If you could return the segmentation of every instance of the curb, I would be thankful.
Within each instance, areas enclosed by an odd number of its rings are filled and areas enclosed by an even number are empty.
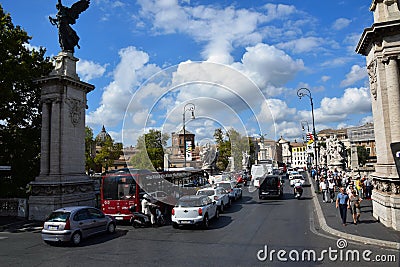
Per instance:
[[[327,225],[325,218],[323,214],[322,209],[317,196],[315,192],[315,188],[313,182],[310,178],[308,172],[307,174],[308,180],[311,186],[314,206],[317,214],[319,224],[322,230],[328,233],[339,237],[358,242],[361,242],[365,244],[375,244],[385,248],[400,250],[400,243],[389,241],[376,239],[365,237],[355,235],[342,232],[332,228]]]

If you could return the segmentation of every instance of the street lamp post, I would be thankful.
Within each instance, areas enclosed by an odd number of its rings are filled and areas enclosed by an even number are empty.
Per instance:
[[[191,111],[191,119],[195,119],[194,113],[195,107],[196,106],[192,103],[188,103],[184,106],[183,113],[183,132],[184,150],[184,167],[186,167],[187,156],[186,155],[186,138],[185,121],[185,115],[186,111]]]
[[[318,185],[319,187],[318,172],[318,164],[317,145],[317,138],[315,128],[314,111],[312,94],[308,88],[300,88],[299,90],[298,88],[297,94],[300,99],[304,96],[306,96],[310,99],[312,116],[312,123],[314,139],[314,147],[315,159],[315,163],[317,187],[317,191],[319,191]]]
[[[309,155],[308,145],[309,145],[307,141],[308,135],[310,132],[309,125],[308,121],[301,121],[302,131],[305,131],[305,126],[307,126],[306,138],[305,139],[307,146],[307,169],[310,170],[311,160],[310,153]]]

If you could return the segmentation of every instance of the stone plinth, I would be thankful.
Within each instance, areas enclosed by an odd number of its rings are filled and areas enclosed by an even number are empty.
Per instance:
[[[373,190],[372,194],[373,202],[372,201],[373,207],[373,216],[383,224],[388,227],[390,227],[396,230],[400,231],[400,196],[392,194],[385,193],[377,190]]]
[[[41,87],[42,118],[41,141],[41,154],[40,175],[31,183],[32,193],[29,199],[29,219],[42,220],[54,209],[65,206],[82,205],[88,205],[93,206],[95,202],[94,184],[85,173],[85,122],[86,94],[95,89],[93,85],[80,81],[76,71],[76,65],[77,59],[70,53],[62,52],[55,57],[56,63],[55,70],[47,77],[36,81]]]
[[[375,188],[372,196],[373,202],[373,215],[377,218],[385,225],[400,231],[399,203],[400,193],[400,181],[391,150],[391,144],[400,142],[400,76],[399,72],[400,46],[400,13],[398,1],[391,1],[373,0],[370,9],[374,14],[374,24],[369,28],[365,29],[357,46],[356,52],[365,56],[370,85],[372,109],[374,124],[374,130],[376,145],[377,164],[375,166],[375,172],[371,174]]]

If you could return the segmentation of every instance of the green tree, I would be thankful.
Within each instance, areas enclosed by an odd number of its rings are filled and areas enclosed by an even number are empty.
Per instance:
[[[169,137],[167,134],[163,134],[158,130],[150,129],[149,133],[144,134],[138,138],[136,148],[138,149],[138,153],[133,156],[130,163],[134,168],[154,170],[162,170],[164,165],[164,148],[167,144]]]
[[[229,139],[231,146],[231,154],[234,159],[235,165],[235,170],[242,170],[242,165],[243,153],[247,151],[247,153],[251,155],[251,146],[252,142],[250,142],[248,137],[244,136],[242,136],[239,132],[232,128],[230,130],[229,128],[227,135]],[[254,149],[254,144],[253,146],[253,151]]]
[[[86,126],[85,129],[85,168],[88,173],[96,168],[96,165],[94,161],[95,153],[94,148],[95,150],[95,142],[94,138],[93,131],[90,127]]]
[[[221,128],[217,128],[214,132],[214,137],[217,144],[218,150],[218,158],[216,164],[217,168],[220,170],[225,170],[227,167],[229,163],[229,157],[231,157],[231,144],[226,134],[224,134]]]
[[[101,146],[100,151],[96,152],[96,154],[93,160],[96,165],[103,167],[107,171],[109,167],[113,166],[115,160],[119,159],[120,155],[122,155],[122,147],[123,149],[122,143],[115,143],[113,139],[111,138],[106,138],[101,144]]]
[[[25,196],[25,185],[34,179],[39,174],[40,158],[40,135],[41,131],[40,88],[34,81],[49,74],[53,67],[49,58],[45,56],[45,49],[41,47],[39,50],[33,49],[32,50],[27,47],[31,38],[20,26],[14,26],[10,14],[6,14],[0,4],[0,123],[0,165],[4,165],[11,166],[11,177],[7,182],[0,178],[0,197],[10,197]]]

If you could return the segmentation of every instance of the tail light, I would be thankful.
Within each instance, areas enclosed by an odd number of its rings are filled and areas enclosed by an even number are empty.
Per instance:
[[[70,222],[69,218],[66,222],[64,229],[65,230],[70,230],[71,226],[70,228]]]
[[[280,188],[281,184],[281,182],[278,178],[278,188]]]
[[[214,200],[218,200],[218,196],[214,196]]]
[[[203,212],[201,207],[200,209],[199,207],[198,211],[198,215],[200,215],[201,216]]]
[[[175,215],[175,211],[173,207],[171,214],[174,215]]]

